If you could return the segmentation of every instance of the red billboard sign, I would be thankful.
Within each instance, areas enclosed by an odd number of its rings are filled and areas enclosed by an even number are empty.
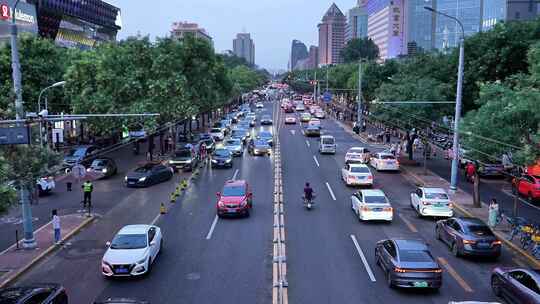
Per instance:
[[[0,7],[0,18],[3,19],[9,19],[10,17],[10,10],[9,6],[5,4],[1,4]]]

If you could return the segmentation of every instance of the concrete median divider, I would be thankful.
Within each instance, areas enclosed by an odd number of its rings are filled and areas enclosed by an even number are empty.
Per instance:
[[[287,265],[285,235],[285,220],[283,204],[283,195],[282,176],[279,138],[274,147],[274,171],[273,220],[273,236],[272,240],[273,244],[273,262],[272,273],[273,277],[272,282],[272,303],[277,304],[284,304],[288,303],[287,288],[288,288],[287,275]]]

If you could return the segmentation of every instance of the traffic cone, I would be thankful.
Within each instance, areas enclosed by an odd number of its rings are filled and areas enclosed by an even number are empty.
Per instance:
[[[173,192],[170,197],[170,201],[171,203],[175,203],[176,202],[176,198],[177,198],[175,194]]]
[[[166,214],[167,212],[166,208],[164,203],[161,203],[160,208],[160,214]]]

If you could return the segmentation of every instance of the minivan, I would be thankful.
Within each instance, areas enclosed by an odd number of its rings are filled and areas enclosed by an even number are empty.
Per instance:
[[[319,148],[319,153],[323,154],[324,153],[336,154],[336,146],[335,139],[333,136],[329,135],[324,135],[320,137]]]

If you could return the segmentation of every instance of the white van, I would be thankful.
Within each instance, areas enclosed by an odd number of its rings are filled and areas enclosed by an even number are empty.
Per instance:
[[[336,146],[335,139],[333,136],[329,135],[323,135],[320,137],[319,148],[319,153],[321,154],[326,153],[335,154],[336,152]]]

